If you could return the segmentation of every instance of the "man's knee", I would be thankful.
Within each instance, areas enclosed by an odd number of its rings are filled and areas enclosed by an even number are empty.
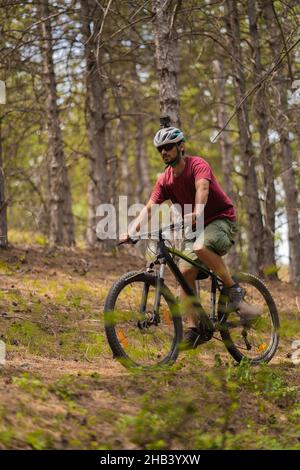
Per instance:
[[[198,271],[198,269],[191,267],[181,267],[180,270],[183,276],[190,279],[195,279],[197,275]]]
[[[204,244],[196,241],[193,245],[193,251],[198,254],[199,253],[203,252],[206,249]]]

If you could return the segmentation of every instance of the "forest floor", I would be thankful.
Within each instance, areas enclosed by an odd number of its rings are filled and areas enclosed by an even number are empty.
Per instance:
[[[181,353],[175,365],[170,370],[155,372],[130,372],[114,360],[105,338],[102,312],[106,295],[113,281],[124,272],[142,267],[143,262],[123,250],[115,257],[86,249],[66,250],[52,250],[46,247],[17,245],[0,253],[0,334],[7,347],[6,365],[0,366],[0,449],[264,449],[300,449],[300,405],[299,401],[300,367],[292,363],[290,356],[292,340],[300,339],[300,291],[286,282],[269,282],[268,285],[279,308],[281,320],[281,338],[277,356],[267,365],[251,368],[246,364],[236,366],[221,342],[214,340],[192,352]]]

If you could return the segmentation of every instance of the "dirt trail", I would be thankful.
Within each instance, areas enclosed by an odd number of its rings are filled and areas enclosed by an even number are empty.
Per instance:
[[[104,335],[102,312],[107,292],[114,280],[126,271],[143,268],[144,261],[123,252],[115,257],[95,251],[81,250],[52,250],[40,247],[16,247],[0,254],[0,335],[7,343],[7,363],[0,368],[0,386],[2,401],[0,408],[0,448],[109,448],[223,448],[267,448],[290,445],[295,448],[300,430],[294,422],[297,413],[295,393],[300,381],[300,368],[294,366],[289,357],[292,339],[300,339],[299,303],[300,291],[285,282],[270,283],[269,287],[280,310],[283,329],[278,353],[266,371],[232,371],[234,378],[231,387],[239,386],[236,401],[237,412],[232,411],[231,423],[224,425],[224,403],[231,403],[233,399],[228,376],[232,362],[222,342],[215,340],[201,347],[194,353],[181,353],[174,370],[164,374],[132,374],[113,359]],[[227,426],[228,442],[224,444],[224,430]],[[275,423],[268,432],[270,415]],[[259,409],[257,401],[257,393],[261,395]],[[191,419],[195,423],[191,430],[189,423]],[[256,384],[256,374],[262,374]],[[206,441],[199,438],[206,435]],[[220,365],[216,365],[216,356]]]
[[[130,256],[123,250],[113,258],[110,254],[103,254],[96,250],[55,250],[38,247],[28,247],[22,248],[16,247],[1,253],[1,261],[0,270],[2,309],[0,315],[5,315],[6,319],[2,323],[1,331],[5,330],[8,321],[6,317],[11,317],[11,321],[24,319],[36,321],[36,317],[27,306],[19,305],[18,299],[5,299],[6,295],[18,295],[24,299],[29,296],[32,301],[39,300],[47,311],[47,302],[53,300],[53,293],[47,286],[54,283],[59,286],[69,282],[78,285],[78,289],[87,288],[95,295],[93,308],[99,322],[99,329],[103,333],[102,313],[105,297],[110,287],[117,277],[127,271],[141,269],[144,265],[143,260],[135,256],[134,250]],[[60,359],[29,354],[26,348],[9,352],[6,368],[22,368],[37,372],[46,377],[49,370],[58,375],[66,373],[76,373],[81,370],[90,371],[96,370],[108,376],[127,374],[127,371],[112,359],[111,352],[107,346],[96,360],[90,360],[86,355],[84,362],[64,357]],[[286,319],[296,321],[300,319],[299,303],[300,299],[300,290],[285,282],[270,282],[268,286],[275,300],[281,315]],[[214,363],[214,353],[218,352],[222,358],[226,358],[227,353],[223,345],[214,340],[216,351],[208,352],[204,346],[199,351],[199,359],[204,360],[207,366]],[[295,336],[291,339],[283,338],[273,363],[285,362],[289,356],[292,339],[299,339]],[[44,293],[40,294],[36,289],[35,282],[44,285]],[[13,303],[13,312],[6,313],[8,303]],[[169,274],[168,279],[168,284],[175,288],[174,282]],[[64,305],[53,304],[60,311],[64,311]],[[70,309],[67,313],[72,321],[72,315]],[[57,323],[57,316],[52,324]],[[100,298],[96,295],[100,292]],[[41,315],[43,321],[42,310]]]

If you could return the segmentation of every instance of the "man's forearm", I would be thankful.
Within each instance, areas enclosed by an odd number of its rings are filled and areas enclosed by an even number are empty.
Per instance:
[[[150,210],[147,206],[142,209],[142,210],[138,216],[131,222],[128,229],[128,233],[129,235],[133,235],[140,231],[141,227],[144,223],[149,221],[151,214]]]
[[[195,207],[194,211],[195,215],[195,222],[198,217],[201,217],[204,211],[204,208],[207,202],[209,193],[209,190],[207,189],[200,190],[198,189],[196,193],[195,203]]]
[[[185,220],[190,224],[194,226],[201,217],[203,217],[204,209],[208,199],[208,190],[200,190],[198,189],[196,193],[194,211],[184,216]]]

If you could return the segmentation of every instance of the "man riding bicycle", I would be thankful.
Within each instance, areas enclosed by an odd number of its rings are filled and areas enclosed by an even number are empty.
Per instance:
[[[185,137],[180,129],[173,127],[159,129],[154,138],[154,144],[161,155],[166,167],[165,171],[158,178],[147,204],[132,224],[129,233],[121,235],[120,241],[124,242],[129,241],[130,235],[139,230],[144,220],[149,219],[153,205],[162,203],[167,200],[171,200],[173,204],[178,204],[184,209],[184,204],[192,204],[193,212],[189,215],[195,225],[198,216],[204,215],[204,238],[202,233],[196,233],[195,239],[185,239],[183,249],[184,253],[194,260],[198,259],[217,275],[223,282],[222,294],[228,298],[228,311],[237,311],[243,321],[250,321],[256,318],[260,313],[257,308],[246,303],[243,299],[245,292],[233,279],[229,270],[222,257],[228,252],[234,243],[234,238],[237,232],[236,212],[231,200],[218,183],[208,163],[202,158],[198,156],[185,156]],[[187,348],[194,348],[205,341],[199,327],[199,316],[192,308],[186,315],[186,329],[184,333],[184,339]],[[195,290],[195,281],[199,270],[181,258],[179,265],[180,270],[191,287]],[[181,287],[180,294],[181,303],[186,299],[186,295]],[[204,214],[200,213],[204,210]]]

